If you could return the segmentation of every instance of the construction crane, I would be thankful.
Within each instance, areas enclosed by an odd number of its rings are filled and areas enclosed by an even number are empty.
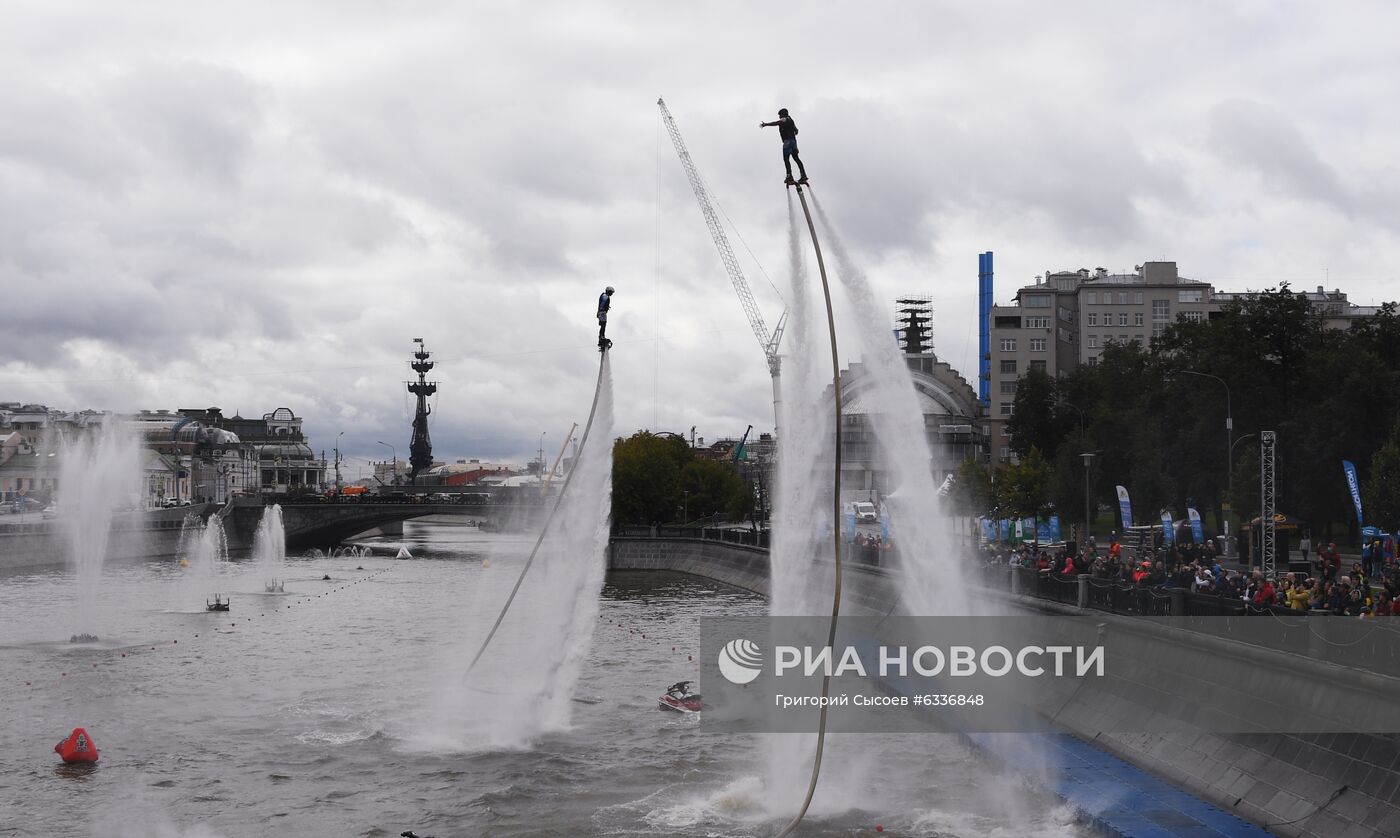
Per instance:
[[[705,221],[753,330],[765,355],[772,380],[775,422],[775,432],[778,426],[781,400],[779,387],[780,377],[780,357],[777,350],[786,323],[787,309],[782,312],[773,331],[769,332],[745,277],[731,248],[709,196],[672,116],[662,98],[657,103],[673,144],[693,190]]]

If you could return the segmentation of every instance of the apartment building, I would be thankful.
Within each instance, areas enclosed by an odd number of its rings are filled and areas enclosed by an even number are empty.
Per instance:
[[[1096,365],[1108,343],[1148,345],[1177,320],[1198,321],[1217,316],[1228,303],[1248,299],[1259,292],[1220,292],[1211,283],[1180,276],[1175,262],[1160,261],[1141,264],[1131,274],[1111,274],[1104,269],[1048,272],[1035,283],[1018,289],[1011,304],[990,307],[990,372],[989,441],[992,466],[1013,459],[1005,426],[1011,415],[1019,377],[1036,368],[1058,378],[1081,364]],[[1378,307],[1353,305],[1339,289],[1328,293],[1320,285],[1315,292],[1302,292],[1328,328],[1347,329],[1358,319],[1376,315]]]
[[[1130,274],[1111,274],[1106,269],[1048,272],[1034,284],[1018,289],[1011,305],[993,306],[990,313],[991,393],[989,432],[992,463],[1007,462],[1012,456],[1005,426],[1010,417],[1019,378],[1031,369],[1039,369],[1056,378],[1083,364],[1096,364],[1108,343],[1149,343],[1177,319],[1203,320],[1223,306],[1210,283],[1179,276],[1176,262],[1146,262]]]

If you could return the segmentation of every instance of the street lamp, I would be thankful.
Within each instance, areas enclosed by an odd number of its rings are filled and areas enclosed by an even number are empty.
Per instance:
[[[542,482],[544,478],[544,460],[543,441],[547,431],[542,431],[539,438],[538,453],[538,460],[539,464],[538,471],[538,476]]]
[[[1226,465],[1227,485],[1227,498],[1233,498],[1233,473],[1231,457],[1234,443],[1233,434],[1233,424],[1230,387],[1224,379],[1216,375],[1189,370],[1178,370],[1182,374],[1191,375],[1213,379],[1222,384],[1225,390],[1227,405],[1225,424],[1227,435],[1227,461]],[[1222,522],[1225,527],[1228,536],[1228,522]],[[1231,502],[1227,499],[1226,506]]]
[[[343,487],[340,465],[341,465],[341,456],[339,446],[339,440],[344,435],[344,431],[337,433],[336,444],[334,447],[335,455],[335,467],[336,481],[335,485],[338,493]]]
[[[1090,536],[1090,507],[1091,503],[1090,472],[1091,461],[1097,454],[1090,452],[1085,452],[1080,454],[1085,466],[1085,524],[1082,542],[1087,545]]]
[[[384,445],[390,448],[393,459],[392,462],[392,470],[393,485],[397,485],[397,459],[395,447],[382,441],[377,441],[377,444]]]

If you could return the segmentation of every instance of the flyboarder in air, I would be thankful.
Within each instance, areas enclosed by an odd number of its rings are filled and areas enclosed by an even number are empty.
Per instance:
[[[599,325],[599,347],[600,351],[612,348],[612,342],[605,337],[607,321],[607,315],[610,308],[610,299],[615,289],[611,286],[607,286],[599,298],[598,303],[597,317]]]
[[[785,182],[788,186],[797,185],[805,185],[808,181],[797,147],[796,137],[798,130],[787,109],[783,108],[778,111],[778,120],[771,122],[761,122],[760,127],[778,126],[782,145],[783,158],[787,176]],[[794,182],[792,175],[791,161],[796,161],[799,169],[800,178]]]

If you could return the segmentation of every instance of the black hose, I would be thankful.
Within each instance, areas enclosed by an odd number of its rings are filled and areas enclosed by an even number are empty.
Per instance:
[[[828,282],[820,247],[802,187],[798,187],[797,191],[804,210],[821,277],[827,316],[831,350],[835,419],[834,429],[835,447],[833,482],[833,538],[835,573],[832,608],[827,648],[834,648],[835,644],[842,588],[840,481],[842,463],[841,428],[841,400],[839,358],[835,333],[834,317]],[[813,799],[820,772],[826,732],[828,710],[827,705],[831,674],[827,671],[823,678],[818,736],[811,777],[804,801],[798,813],[778,834],[776,838],[782,838],[792,833],[804,818]]]

